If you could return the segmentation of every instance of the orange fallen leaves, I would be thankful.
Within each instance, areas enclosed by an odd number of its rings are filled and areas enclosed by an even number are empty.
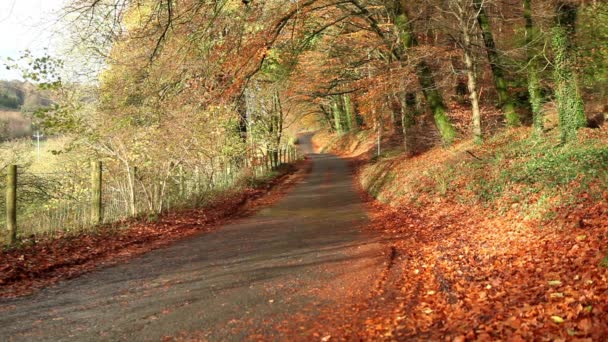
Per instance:
[[[387,340],[382,334],[376,333],[388,317],[390,321],[383,331],[392,331],[396,340],[419,339],[463,341],[468,340],[531,340],[541,337],[549,339],[566,340],[574,338],[600,340],[608,339],[608,269],[597,266],[608,250],[608,197],[598,202],[588,202],[569,211],[562,211],[552,225],[539,228],[532,224],[515,226],[510,220],[492,215],[482,207],[470,208],[448,200],[414,209],[407,207],[393,208],[379,203],[363,194],[367,198],[373,221],[371,228],[383,234],[397,250],[396,262],[391,272],[400,272],[401,276],[395,283],[386,282],[382,292],[388,292],[398,288],[400,299],[386,302],[370,311],[360,330],[353,333],[360,338],[374,340]],[[583,225],[574,225],[581,217],[585,220]],[[369,301],[377,301],[378,297],[373,295]]]

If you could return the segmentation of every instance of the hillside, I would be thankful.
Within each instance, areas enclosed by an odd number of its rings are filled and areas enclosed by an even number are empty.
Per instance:
[[[51,101],[45,96],[44,92],[38,90],[36,86],[28,82],[19,81],[15,80],[11,81],[0,80],[0,110],[4,109],[8,111],[17,111],[30,112],[42,107],[50,105]]]
[[[32,131],[31,126],[32,121],[28,115],[18,111],[5,111],[0,109],[0,141],[10,140],[12,139],[24,137],[31,135]]]
[[[30,136],[32,132],[31,126],[32,122],[30,115],[28,114],[40,108],[48,106],[53,102],[45,95],[44,91],[39,90],[36,86],[28,82],[16,81],[6,81],[0,80],[0,141]]]

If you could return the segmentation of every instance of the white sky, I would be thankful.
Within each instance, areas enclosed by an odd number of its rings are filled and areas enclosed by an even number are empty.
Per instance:
[[[66,0],[0,0],[0,79],[11,79],[18,78],[17,74],[11,71],[6,70],[3,62],[5,58],[10,57],[14,58],[18,57],[22,51],[28,49],[32,51],[35,56],[41,55],[47,47],[52,55],[54,44],[57,44],[58,35],[54,32],[61,26],[56,24],[57,14],[61,9]]]

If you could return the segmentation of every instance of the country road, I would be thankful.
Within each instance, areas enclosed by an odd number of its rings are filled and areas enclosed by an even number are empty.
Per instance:
[[[312,328],[319,325],[316,315],[344,302],[356,300],[370,289],[383,261],[380,243],[362,229],[367,221],[364,208],[352,187],[352,178],[346,162],[333,155],[311,153],[310,136],[303,136],[302,151],[310,154],[313,164],[312,172],[276,204],[248,217],[222,227],[213,232],[196,235],[159,250],[153,251],[121,265],[105,268],[59,284],[27,297],[0,301],[0,341],[159,341],[164,339],[226,341],[237,341],[251,338],[275,340],[306,340]],[[298,326],[302,334],[286,336],[284,330]]]

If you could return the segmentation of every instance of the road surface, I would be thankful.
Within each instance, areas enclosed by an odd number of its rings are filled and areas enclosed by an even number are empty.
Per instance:
[[[163,249],[153,251],[121,265],[105,268],[59,284],[27,297],[0,301],[0,341],[135,341],[186,340],[237,341],[247,339],[294,340],[310,338],[310,330],[319,325],[316,315],[349,300],[355,300],[371,288],[383,261],[380,244],[362,229],[367,219],[364,209],[352,187],[352,178],[346,162],[333,155],[312,153],[309,135],[302,137],[302,147],[311,157],[313,164],[312,172],[277,203],[252,216],[227,225],[213,232],[193,236]],[[284,329],[298,325],[302,335],[288,336]]]

